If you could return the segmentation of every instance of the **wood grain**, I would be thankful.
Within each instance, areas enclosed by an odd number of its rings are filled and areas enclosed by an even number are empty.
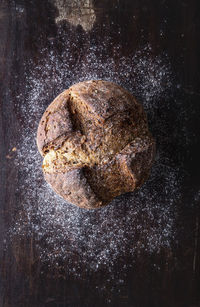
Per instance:
[[[86,47],[92,41],[98,43],[108,32],[112,40],[107,53],[113,54],[113,46],[120,45],[119,54],[116,54],[116,62],[122,55],[127,56],[143,44],[150,43],[154,55],[164,52],[168,53],[176,79],[183,89],[182,93],[174,93],[173,99],[181,99],[182,106],[188,114],[188,119],[184,124],[190,132],[190,143],[179,142],[178,135],[183,139],[181,123],[169,125],[167,133],[171,134],[170,144],[166,150],[174,163],[182,168],[186,175],[181,190],[182,194],[176,222],[177,236],[170,249],[163,249],[159,254],[150,256],[144,253],[129,259],[119,259],[114,270],[120,274],[120,267],[125,260],[127,264],[134,262],[134,268],[130,269],[126,282],[121,288],[121,293],[110,289],[116,285],[109,286],[102,295],[96,287],[104,285],[107,272],[100,271],[94,274],[83,273],[82,280],[66,275],[67,269],[60,271],[55,268],[49,268],[40,261],[35,246],[34,237],[21,239],[11,242],[7,241],[7,248],[4,250],[4,240],[9,230],[10,225],[17,212],[19,205],[22,201],[21,196],[17,191],[19,171],[15,168],[12,159],[5,158],[20,136],[20,115],[15,105],[15,97],[18,92],[23,92],[23,83],[24,73],[23,63],[25,59],[32,59],[36,64],[40,57],[40,51],[42,47],[48,48],[53,39],[58,52],[62,52],[62,47],[55,20],[60,12],[53,1],[2,0],[0,6],[0,90],[1,94],[0,103],[0,266],[0,306],[4,307],[23,306],[68,306],[72,307],[95,306],[125,306],[129,307],[142,306],[200,306],[200,280],[199,203],[194,204],[194,197],[198,194],[200,181],[199,168],[200,144],[199,70],[199,35],[200,19],[197,0],[158,1],[138,0],[113,0],[93,1],[93,6],[88,9],[80,6],[78,12],[84,16],[85,8],[87,14],[95,14],[95,21],[91,19],[92,25],[85,24],[85,17],[83,27],[72,24],[72,14],[69,20],[61,20],[63,33],[73,35],[79,32],[83,35],[73,53],[73,61],[85,60]],[[169,110],[164,120],[173,124],[176,120],[176,110]],[[91,29],[89,35],[84,35],[84,28]],[[157,272],[153,266],[155,262],[161,269]],[[69,1],[65,3],[73,6],[76,1]],[[177,129],[177,134],[173,134],[171,129]],[[117,35],[119,28],[121,34]],[[162,20],[167,20],[166,25]],[[43,275],[39,274],[43,270]]]

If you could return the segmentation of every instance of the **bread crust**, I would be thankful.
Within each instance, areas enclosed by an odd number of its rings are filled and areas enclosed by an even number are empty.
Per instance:
[[[44,157],[43,166],[43,170],[45,179],[57,193],[67,201],[80,207],[89,209],[98,208],[107,204],[115,197],[123,193],[130,192],[141,186],[148,177],[154,159],[155,151],[155,142],[148,129],[147,119],[143,108],[131,94],[120,86],[108,81],[98,80],[91,80],[75,84],[63,92],[48,106],[41,119],[38,127],[37,136],[37,144],[40,154]]]

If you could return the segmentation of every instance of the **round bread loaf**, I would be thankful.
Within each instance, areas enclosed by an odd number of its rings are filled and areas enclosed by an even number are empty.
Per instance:
[[[50,184],[54,191],[64,198],[66,201],[83,208],[91,209],[100,207],[106,205],[115,197],[123,193],[130,192],[141,186],[147,178],[154,158],[155,148],[155,143],[148,129],[147,119],[142,106],[137,101],[129,92],[114,83],[101,80],[92,80],[79,83],[72,86],[60,94],[49,106],[44,113],[39,124],[37,135],[37,145],[40,152],[44,158],[42,167],[46,181]]]

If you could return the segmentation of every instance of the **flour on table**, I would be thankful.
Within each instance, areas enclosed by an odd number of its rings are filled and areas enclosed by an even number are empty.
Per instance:
[[[17,107],[22,117],[22,138],[16,146],[18,149],[15,163],[20,175],[18,192],[21,196],[22,202],[17,219],[11,229],[12,237],[19,236],[34,236],[40,259],[50,265],[56,265],[63,260],[69,263],[68,270],[74,275],[81,276],[80,267],[84,266],[89,271],[96,271],[106,267],[112,276],[112,269],[119,257],[124,259],[124,266],[121,270],[126,270],[126,257],[131,257],[141,252],[152,253],[157,253],[164,247],[170,248],[170,244],[174,237],[174,222],[176,214],[176,205],[179,195],[179,187],[178,170],[172,165],[162,146],[157,145],[157,156],[149,180],[136,192],[123,195],[113,200],[111,204],[98,210],[84,210],[67,203],[52,191],[49,185],[44,181],[41,167],[42,161],[36,145],[36,132],[39,121],[48,104],[61,92],[73,84],[84,80],[101,79],[112,81],[128,89],[143,105],[147,113],[151,130],[155,138],[164,135],[162,122],[155,123],[157,108],[168,108],[166,97],[171,96],[173,79],[166,55],[151,57],[151,46],[145,46],[128,58],[122,56],[116,65],[114,56],[105,58],[103,51],[94,46],[88,49],[86,58],[78,60],[78,64],[73,62],[73,58],[70,48],[70,44],[66,43],[65,50],[61,55],[57,55],[53,48],[49,51],[45,50],[41,51],[41,58],[36,67],[31,61],[25,64],[25,72],[26,94],[19,94]],[[167,142],[163,136],[162,142]]]

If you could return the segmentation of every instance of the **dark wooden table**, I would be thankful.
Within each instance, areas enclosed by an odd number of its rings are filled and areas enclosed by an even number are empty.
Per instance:
[[[164,0],[122,0],[82,1],[68,0],[64,1],[33,0],[0,0],[0,87],[1,91],[0,106],[0,283],[0,306],[8,307],[29,306],[68,306],[72,307],[95,306],[159,306],[184,306],[191,307],[200,306],[200,262],[199,221],[200,179],[199,165],[200,149],[200,93],[199,82],[200,78],[199,53],[200,12],[197,0],[178,0],[174,1]],[[156,139],[158,151],[164,152],[166,161],[170,167],[178,169],[181,179],[179,186],[179,197],[175,204],[176,216],[174,220],[175,234],[169,246],[161,249],[156,253],[141,252],[116,259],[112,269],[114,278],[108,283],[106,278],[109,274],[105,268],[95,271],[83,271],[78,275],[68,274],[68,264],[63,262],[59,269],[44,262],[39,258],[33,235],[11,238],[10,230],[20,211],[23,207],[24,197],[24,189],[22,192],[23,175],[15,160],[20,142],[26,120],[21,112],[20,99],[24,105],[24,96],[28,95],[27,74],[42,63],[52,49],[59,58],[68,49],[69,58],[67,64],[71,74],[65,75],[60,83],[51,83],[56,74],[52,65],[47,75],[46,85],[47,99],[41,99],[39,111],[34,108],[36,125],[44,109],[60,91],[79,79],[79,68],[86,70],[86,75],[91,74],[87,56],[92,47],[97,57],[101,56],[103,62],[114,60],[115,72],[120,73],[122,57],[129,59],[137,50],[142,50],[145,56],[144,46],[151,45],[150,57],[158,57],[163,54],[167,54],[167,60],[170,64],[172,87],[165,96],[153,97],[153,101],[161,99],[164,103],[157,103],[157,109],[152,113],[148,103],[146,108],[148,115],[150,128]],[[122,285],[115,283],[115,276],[118,276],[124,263],[135,263],[127,271]],[[123,74],[118,81],[131,90],[131,84],[135,82],[133,70],[127,78]],[[98,65],[97,69],[99,78],[104,78],[107,74]],[[132,196],[128,195],[119,199],[124,203]],[[162,196],[164,188],[161,182],[158,191]],[[142,88],[136,94],[142,100]],[[31,122],[30,127],[37,127]],[[81,71],[81,79],[85,75]],[[119,210],[122,218],[123,210]],[[71,76],[76,74],[76,79]]]

